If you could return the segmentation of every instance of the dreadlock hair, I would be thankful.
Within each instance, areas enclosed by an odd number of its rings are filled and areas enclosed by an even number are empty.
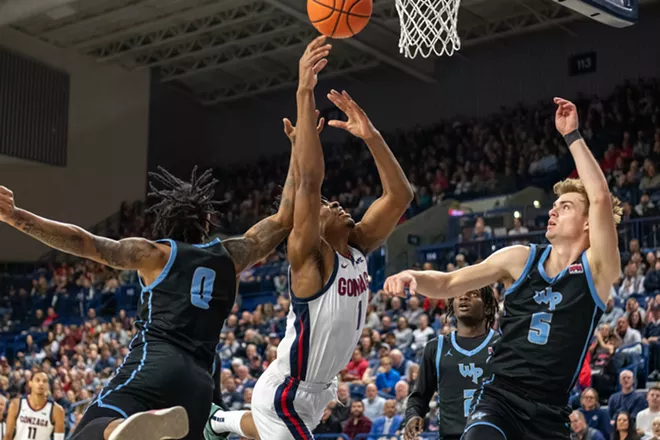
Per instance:
[[[499,305],[491,286],[486,286],[479,289],[478,291],[484,304],[484,319],[486,322],[486,329],[491,329],[495,323],[496,317],[499,311]],[[454,303],[455,298],[450,298],[448,301],[448,306],[447,315],[450,319],[454,314]]]
[[[158,172],[150,172],[149,176],[163,185],[164,189],[157,189],[152,182],[149,182],[150,192],[147,197],[156,197],[161,200],[149,208],[146,212],[155,214],[155,220],[153,228],[154,235],[189,243],[199,243],[208,240],[208,230],[210,225],[219,227],[210,220],[210,216],[219,213],[214,206],[222,205],[226,201],[213,201],[217,180],[213,179],[212,170],[208,169],[197,178],[197,165],[193,169],[190,182],[181,181],[159,165]]]

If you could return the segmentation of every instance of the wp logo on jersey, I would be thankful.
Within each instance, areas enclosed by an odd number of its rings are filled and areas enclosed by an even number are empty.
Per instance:
[[[483,368],[476,367],[474,363],[465,364],[459,363],[459,370],[462,376],[466,378],[471,377],[473,382],[478,385],[479,378],[481,378],[483,374]]]
[[[564,299],[561,293],[553,291],[551,287],[547,287],[547,288],[541,291],[536,291],[533,299],[538,305],[545,304],[549,306],[549,311],[553,311],[557,308],[555,307]]]

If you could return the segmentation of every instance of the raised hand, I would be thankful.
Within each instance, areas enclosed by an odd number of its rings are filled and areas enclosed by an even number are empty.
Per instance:
[[[320,36],[313,40],[307,47],[299,62],[299,90],[313,90],[318,82],[318,73],[326,66],[328,62],[326,58],[329,55],[332,44],[325,44],[326,36]]]
[[[296,134],[296,128],[288,118],[283,118],[284,130],[285,133],[292,143],[294,143]],[[317,126],[317,131],[319,134],[323,131],[325,124],[325,118],[321,117],[319,120],[320,112],[318,109],[315,112],[318,121]]]
[[[364,140],[374,135],[378,132],[368,117],[366,113],[351,97],[345,90],[341,94],[335,90],[331,90],[327,97],[334,104],[348,117],[348,121],[332,120],[328,122],[329,126],[343,129]]]
[[[417,281],[414,276],[410,271],[403,271],[386,279],[383,289],[387,295],[405,297],[407,296],[405,289],[407,288],[411,295],[416,295]]]
[[[0,221],[4,222],[8,222],[13,216],[16,210],[13,192],[4,186],[0,186]]]
[[[561,135],[564,136],[578,128],[579,124],[579,120],[577,110],[575,104],[562,98],[556,97],[553,102],[558,106],[557,109],[555,119],[556,128]]]
[[[424,422],[422,418],[417,416],[410,419],[405,427],[404,438],[406,440],[416,440],[423,431]]]

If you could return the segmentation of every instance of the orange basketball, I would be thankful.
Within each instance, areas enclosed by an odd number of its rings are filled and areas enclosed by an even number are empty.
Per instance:
[[[308,14],[311,21],[314,26],[321,34],[334,38],[348,38],[353,36],[360,32],[368,23],[372,13],[373,4],[371,0],[307,0],[307,6]]]

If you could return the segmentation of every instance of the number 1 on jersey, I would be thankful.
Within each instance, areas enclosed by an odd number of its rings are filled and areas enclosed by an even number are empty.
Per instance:
[[[360,328],[362,316],[362,300],[359,301],[358,312],[358,317],[357,326],[356,330],[359,330]]]

